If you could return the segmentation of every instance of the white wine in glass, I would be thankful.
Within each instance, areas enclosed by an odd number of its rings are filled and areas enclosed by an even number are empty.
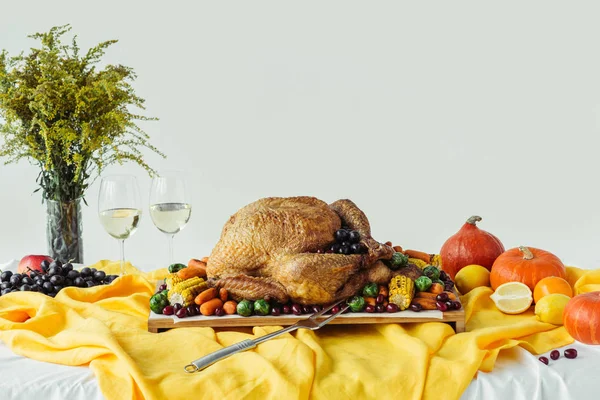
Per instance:
[[[182,173],[175,171],[168,171],[160,174],[153,179],[150,192],[150,216],[155,226],[162,232],[168,236],[169,244],[169,263],[174,264],[173,246],[174,235],[181,231],[187,224],[191,216],[192,209],[190,195],[186,187],[186,183]]]
[[[128,175],[115,175],[104,177],[101,182],[98,206],[99,217],[102,225],[109,235],[119,240],[120,248],[121,276],[125,274],[124,266],[125,262],[124,245],[125,240],[136,232],[141,216],[141,202],[138,185],[135,177]]]

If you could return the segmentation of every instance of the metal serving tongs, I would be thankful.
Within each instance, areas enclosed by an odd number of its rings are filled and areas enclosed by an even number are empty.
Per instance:
[[[309,318],[301,320],[292,325],[258,338],[254,339],[248,339],[206,355],[192,362],[184,367],[184,371],[188,373],[195,373],[221,360],[239,352],[254,348],[259,344],[266,341],[286,333],[294,331],[301,328],[313,330],[317,330],[322,327],[342,313],[349,307],[344,299],[316,313],[312,314]],[[338,312],[321,321],[316,320],[334,307],[342,304],[345,303]]]

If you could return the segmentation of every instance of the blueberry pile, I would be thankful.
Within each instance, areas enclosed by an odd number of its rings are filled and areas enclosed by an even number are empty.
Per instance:
[[[343,228],[336,231],[334,236],[335,238],[335,243],[332,244],[326,252],[326,253],[349,254],[360,254],[364,252],[364,248],[360,241],[361,237],[358,231],[352,230],[345,228]]]
[[[62,288],[72,286],[83,288],[91,287],[110,283],[119,276],[115,275],[106,275],[104,271],[99,271],[94,268],[85,267],[79,271],[73,269],[73,265],[70,263],[63,264],[59,261],[53,261],[50,263],[45,259],[40,265],[42,271],[29,270],[29,275],[25,274],[14,274],[10,271],[4,271],[0,276],[0,295],[4,295],[12,292],[21,291],[28,291],[44,293],[49,296],[54,297]]]

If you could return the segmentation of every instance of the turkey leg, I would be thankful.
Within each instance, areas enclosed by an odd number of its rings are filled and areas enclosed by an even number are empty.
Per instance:
[[[384,244],[378,242],[372,238],[370,224],[364,212],[357,207],[355,203],[350,200],[344,199],[330,204],[329,207],[337,213],[342,221],[347,227],[360,233],[362,245],[368,250],[368,257],[367,264],[369,265],[380,259],[390,259],[394,252],[393,248]]]

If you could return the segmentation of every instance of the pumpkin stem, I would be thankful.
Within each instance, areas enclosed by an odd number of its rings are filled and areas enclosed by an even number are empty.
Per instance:
[[[530,260],[534,258],[534,256],[533,254],[527,247],[523,246],[519,246],[519,250],[523,253],[523,259],[526,260]]]
[[[483,219],[479,216],[472,216],[465,222],[472,225],[476,225],[476,223],[481,221]]]

